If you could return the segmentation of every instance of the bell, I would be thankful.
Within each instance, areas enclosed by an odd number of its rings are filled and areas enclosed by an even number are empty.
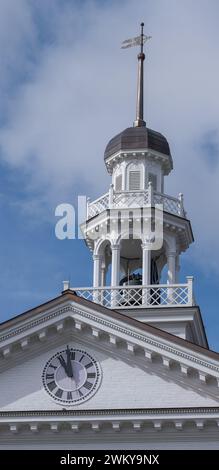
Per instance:
[[[126,305],[141,305],[142,301],[142,289],[121,289],[120,294],[122,298],[121,300],[121,304]],[[142,277],[141,273],[132,273],[127,276],[123,277],[120,281],[120,286],[135,286],[142,285]],[[151,261],[151,284],[159,284],[158,270],[157,269],[156,261],[153,258]],[[154,305],[160,305],[160,293],[158,289],[150,288],[150,303]]]

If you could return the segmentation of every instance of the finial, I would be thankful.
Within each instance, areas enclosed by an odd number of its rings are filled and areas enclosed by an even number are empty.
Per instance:
[[[136,119],[133,123],[134,127],[145,127],[146,123],[144,120],[144,109],[143,105],[144,91],[144,62],[145,58],[144,49],[144,43],[152,37],[144,35],[144,24],[142,21],[141,26],[141,35],[131,39],[124,40],[122,44],[122,48],[128,48],[133,46],[140,45],[140,52],[138,55],[138,70],[137,93],[136,115]]]
[[[141,41],[141,53],[143,53],[144,39],[144,24],[142,21],[141,26],[141,37],[140,35]]]

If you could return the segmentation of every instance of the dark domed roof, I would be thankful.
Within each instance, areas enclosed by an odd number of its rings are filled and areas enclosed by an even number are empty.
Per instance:
[[[160,133],[147,128],[148,127],[131,127],[126,129],[111,139],[108,144],[105,150],[104,158],[105,160],[114,154],[122,150],[124,151],[127,150],[150,149],[170,156],[170,150],[169,145],[165,137]]]

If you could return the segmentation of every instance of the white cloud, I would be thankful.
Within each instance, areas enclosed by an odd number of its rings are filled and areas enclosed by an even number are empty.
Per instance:
[[[0,2],[0,33],[7,51],[1,67],[4,85],[23,69],[27,74],[24,81],[19,84],[7,103],[7,124],[0,132],[1,157],[12,166],[30,172],[30,186],[45,194],[49,201],[63,202],[64,197],[69,203],[75,191],[98,195],[107,189],[108,181],[103,161],[104,148],[110,137],[131,124],[134,119],[136,78],[136,50],[120,51],[121,40],[136,34],[139,22],[143,20],[147,21],[146,31],[154,37],[148,46],[146,70],[146,95],[145,102],[148,125],[166,135],[171,145],[175,170],[167,182],[167,191],[175,193],[184,191],[186,206],[194,224],[199,249],[207,258],[212,251],[217,252],[217,232],[219,228],[217,202],[219,168],[216,164],[213,173],[202,154],[201,143],[206,135],[213,131],[215,136],[219,130],[218,86],[219,80],[218,50],[219,34],[218,26],[219,4],[215,1],[197,0],[178,2],[171,0],[111,2],[86,2],[82,5],[72,2],[39,2],[37,12],[33,2],[5,0]],[[210,265],[218,269],[219,256],[216,255]],[[47,38],[40,48],[40,35]],[[31,45],[31,58],[27,44]]]
[[[13,91],[16,86],[18,80],[22,77],[24,78],[24,71],[28,74],[31,69],[31,51],[34,52],[35,38],[35,30],[27,0],[1,0],[0,3],[0,79],[1,101],[1,119],[3,118],[2,113],[4,104],[9,97],[8,93]]]

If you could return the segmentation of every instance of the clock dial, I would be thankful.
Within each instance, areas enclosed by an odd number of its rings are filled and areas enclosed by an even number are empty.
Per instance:
[[[95,393],[100,383],[100,367],[94,358],[86,352],[78,349],[70,348],[68,346],[63,350],[58,352],[48,360],[44,368],[42,378],[44,387],[47,392],[51,396],[56,400],[65,404],[76,404],[89,398]]]

